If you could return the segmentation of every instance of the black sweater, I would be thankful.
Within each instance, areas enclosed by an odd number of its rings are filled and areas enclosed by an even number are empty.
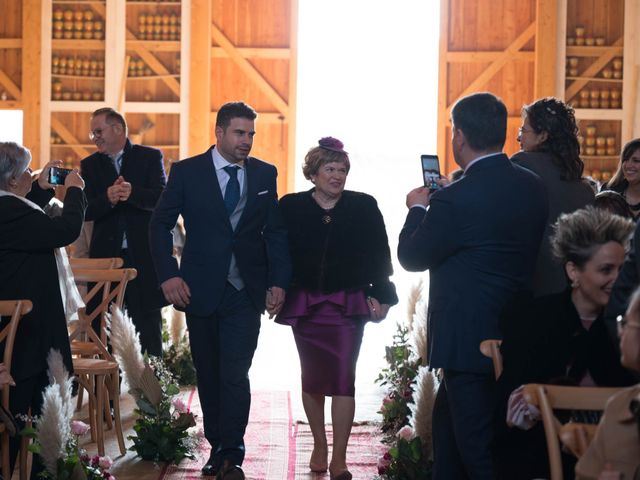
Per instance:
[[[287,226],[293,267],[292,287],[303,288],[327,293],[364,289],[366,294],[375,298],[382,304],[395,305],[398,301],[394,284],[388,280],[393,272],[384,221],[374,198],[364,193],[345,191],[333,209],[326,211],[317,204],[311,195],[314,189],[304,192],[286,195],[280,200],[280,208]]]

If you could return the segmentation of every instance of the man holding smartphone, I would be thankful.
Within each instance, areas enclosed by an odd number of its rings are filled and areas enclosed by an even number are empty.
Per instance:
[[[480,341],[491,338],[501,338],[498,321],[501,310],[515,293],[530,288],[537,253],[546,222],[548,208],[544,187],[536,175],[511,163],[502,150],[506,136],[507,110],[502,101],[490,93],[478,93],[460,99],[452,109],[452,144],[455,161],[464,171],[463,178],[434,193],[424,186],[413,190],[407,196],[408,216],[399,238],[398,257],[403,267],[410,271],[430,271],[429,303],[427,315],[429,366],[443,369],[443,380],[438,391],[433,409],[434,480],[493,479],[494,475],[490,446],[492,439],[495,383],[491,361],[479,352]]]
[[[148,238],[148,227],[152,212],[166,184],[162,151],[147,146],[132,144],[128,137],[127,125],[123,116],[112,108],[101,108],[92,114],[90,126],[90,136],[98,151],[81,161],[81,171],[86,183],[85,191],[88,201],[86,220],[94,222],[89,252],[90,258],[122,257],[125,266],[137,269],[137,278],[128,284],[125,299],[125,305],[139,334],[143,351],[158,356],[162,356],[162,329],[161,308],[167,304],[158,286],[157,278],[150,253]]]

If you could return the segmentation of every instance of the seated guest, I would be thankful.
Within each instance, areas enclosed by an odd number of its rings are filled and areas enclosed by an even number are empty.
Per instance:
[[[73,283],[64,248],[77,238],[83,223],[86,201],[83,193],[84,183],[77,171],[70,172],[65,181],[66,193],[62,215],[51,219],[41,208],[53,197],[53,186],[48,181],[48,169],[62,162],[48,162],[38,180],[32,183],[30,166],[31,158],[29,150],[13,142],[1,142],[0,147],[0,300],[27,299],[33,303],[32,311],[21,319],[14,346],[11,374],[16,384],[10,391],[10,411],[15,414],[27,414],[30,407],[33,415],[39,415],[42,403],[42,392],[49,383],[47,373],[47,355],[51,348],[61,351],[67,370],[72,371],[71,355],[67,329],[67,319],[76,312],[81,301]],[[12,469],[21,440],[16,437],[11,442],[10,449]],[[31,478],[36,478],[42,467],[36,455]],[[4,327],[8,319],[4,318],[0,327]]]
[[[593,441],[576,466],[576,474],[579,479],[622,480],[640,479],[640,383],[618,393],[609,400]],[[631,302],[625,316],[618,317],[618,329],[620,337],[621,365],[640,373],[640,290],[636,290],[632,297]]]
[[[596,194],[594,205],[595,207],[604,209],[614,214],[627,218],[634,219],[633,213],[625,199],[620,193],[611,190],[607,190]]]
[[[501,326],[504,337],[501,349],[504,363],[504,371],[498,382],[502,400],[497,413],[498,432],[495,448],[497,466],[501,478],[510,479],[544,477],[549,475],[545,441],[541,424],[530,421],[519,424],[522,428],[536,427],[526,432],[505,427],[506,400],[516,387],[528,383],[554,383],[587,386],[625,386],[633,383],[633,379],[621,365],[613,344],[609,340],[602,315],[625,255],[633,229],[633,221],[590,207],[568,214],[560,215],[551,243],[554,255],[561,261],[571,286],[563,292],[530,300],[520,299],[504,311]],[[510,403],[510,412],[527,406]]]
[[[629,141],[623,148],[620,158],[620,162],[616,171],[612,177],[602,188],[602,190],[613,190],[622,194],[633,213],[636,220],[640,214],[640,138]]]
[[[522,125],[519,130],[518,140],[522,149],[510,159],[515,163],[532,171],[540,177],[546,188],[549,210],[545,231],[538,255],[533,284],[534,296],[540,296],[563,291],[567,285],[562,267],[554,260],[550,244],[553,225],[561,213],[569,213],[594,203],[594,191],[582,177],[584,166],[580,156],[579,131],[575,118],[573,108],[557,98],[546,97],[522,108]]]

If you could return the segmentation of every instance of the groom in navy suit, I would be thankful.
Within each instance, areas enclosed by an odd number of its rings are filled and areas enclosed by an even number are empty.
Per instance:
[[[243,479],[241,466],[245,454],[244,437],[250,406],[249,370],[257,343],[261,314],[265,309],[274,316],[282,307],[291,272],[286,232],[278,207],[275,167],[249,155],[253,141],[256,112],[242,101],[224,104],[218,112],[215,129],[217,144],[202,154],[180,161],[172,166],[167,186],[158,203],[149,227],[151,249],[161,287],[168,302],[185,311],[203,414],[205,436],[211,445],[211,456],[202,470],[203,475],[218,475],[227,479]],[[180,266],[172,254],[172,231],[179,215],[183,215],[186,238]]]
[[[497,324],[500,312],[513,295],[529,287],[547,217],[547,202],[544,187],[536,175],[511,163],[502,150],[506,137],[507,109],[498,98],[488,93],[479,93],[460,99],[452,109],[452,144],[455,161],[465,172],[459,180],[433,193],[423,186],[407,194],[407,205],[410,209],[399,238],[398,255],[401,264],[407,271],[430,271],[429,303],[427,312],[429,367],[442,369],[444,376],[436,397],[433,413],[434,480],[494,479],[490,448],[494,405],[494,382],[491,361],[480,353],[479,346],[482,340],[502,337]]]

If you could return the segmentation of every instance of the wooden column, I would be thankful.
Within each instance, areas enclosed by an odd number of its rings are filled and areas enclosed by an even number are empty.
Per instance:
[[[535,59],[534,88],[534,95],[536,99],[543,97],[556,95],[555,88],[557,61],[556,40],[558,33],[556,0],[536,0],[536,7]]]
[[[42,166],[40,157],[41,141],[49,142],[49,134],[42,135],[39,128],[41,115],[41,75],[40,68],[41,64],[42,18],[42,0],[23,0],[22,33],[22,97],[23,119],[23,144],[30,149],[34,158],[31,166],[34,170]]]
[[[190,65],[183,64],[182,68],[189,68],[189,113],[188,154],[193,155],[206,150],[211,144],[210,139],[212,135],[210,115],[212,109],[210,80],[211,76],[211,39],[212,17],[211,0],[191,0]]]
[[[288,123],[287,167],[286,170],[286,192],[280,191],[278,192],[280,196],[295,191],[296,161],[296,122],[297,101],[298,39],[298,0],[291,0],[290,40],[289,73],[289,98],[288,96],[289,114],[287,119]]]

